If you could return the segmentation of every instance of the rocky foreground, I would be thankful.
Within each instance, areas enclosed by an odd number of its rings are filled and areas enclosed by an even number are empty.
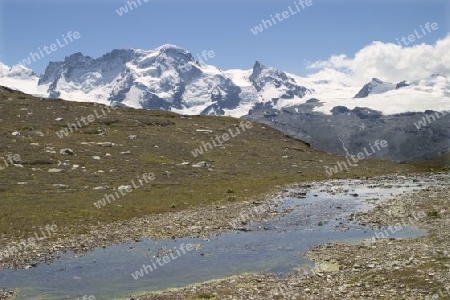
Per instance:
[[[421,191],[409,193],[381,202],[377,202],[377,206],[369,212],[350,217],[378,229],[389,237],[389,232],[384,231],[385,226],[398,224],[413,225],[425,230],[430,234],[423,237],[411,239],[379,239],[362,241],[355,244],[337,243],[322,245],[310,250],[305,256],[316,262],[316,269],[297,269],[282,280],[273,274],[244,274],[174,290],[140,296],[130,296],[128,300],[165,299],[424,299],[440,292],[439,299],[450,299],[450,294],[445,289],[450,281],[450,262],[449,237],[450,211],[448,207],[450,195],[449,175],[445,174],[409,175],[409,179],[418,180],[424,177],[431,178],[431,186]],[[280,205],[273,200],[276,195],[267,195],[266,199],[250,202],[236,202],[221,206],[215,205],[134,219],[95,227],[88,233],[74,237],[61,238],[57,241],[49,241],[42,244],[38,251],[32,251],[15,255],[2,262],[2,267],[31,268],[42,262],[51,262],[65,251],[73,250],[80,254],[97,247],[103,247],[144,237],[159,238],[192,236],[197,237],[206,237],[230,230],[246,230],[238,224],[244,225],[251,220],[256,221],[275,217],[288,211],[268,209],[269,205]],[[394,183],[404,181],[407,177],[399,176],[384,176],[377,178],[363,180],[366,185],[375,184],[387,180]],[[12,299],[14,292],[0,289],[0,299]],[[279,195],[289,191],[284,189]],[[388,188],[393,184],[384,184]],[[302,187],[309,186],[303,182]]]
[[[272,274],[245,274],[208,282],[175,290],[130,297],[129,300],[168,299],[317,299],[450,299],[450,229],[450,212],[449,206],[450,186],[437,183],[421,191],[401,195],[380,204],[368,213],[360,213],[354,217],[362,223],[368,224],[378,229],[377,233],[384,233],[386,238],[366,240],[351,244],[338,242],[319,246],[306,253],[306,257],[316,262],[316,267],[310,270],[298,269],[282,280]],[[401,226],[412,225],[427,231],[428,235],[419,238],[405,239],[397,239],[389,238],[389,231],[396,227],[388,227],[387,233],[383,230],[389,225]]]

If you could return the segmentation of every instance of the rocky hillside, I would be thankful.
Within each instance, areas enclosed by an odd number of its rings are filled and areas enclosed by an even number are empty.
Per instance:
[[[153,111],[124,108],[111,108],[101,105],[35,98],[19,92],[0,88],[0,118],[2,125],[0,132],[0,238],[27,236],[37,226],[55,223],[67,234],[85,233],[90,226],[162,212],[186,209],[195,206],[232,201],[243,201],[272,190],[275,186],[285,183],[327,178],[324,167],[334,165],[343,158],[312,149],[309,145],[259,123],[252,123],[230,117],[186,116],[164,111]],[[364,160],[347,171],[338,173],[333,177],[370,176],[379,174],[421,171],[424,167],[380,161]],[[93,204],[105,196],[126,189],[150,173],[155,174],[155,179],[128,193],[117,202],[98,208]],[[228,139],[221,138],[221,142],[211,140],[229,134]],[[195,150],[202,148],[203,154]]]
[[[398,161],[429,161],[433,160],[439,165],[449,165],[450,161],[446,154],[450,152],[450,113],[433,111],[415,112],[390,115],[383,115],[381,112],[362,107],[351,109],[343,106],[333,107],[331,115],[325,115],[314,111],[315,107],[321,106],[321,102],[317,99],[311,99],[304,104],[278,110],[269,108],[253,109],[246,118],[250,120],[261,122],[309,143],[315,148],[341,155],[355,155],[371,145],[377,140],[386,140],[389,146],[381,151],[374,152],[372,156],[382,159]]]

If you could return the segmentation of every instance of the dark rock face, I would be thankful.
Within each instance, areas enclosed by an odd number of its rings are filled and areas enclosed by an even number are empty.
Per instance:
[[[407,84],[406,81],[401,81],[403,82],[397,83],[396,88],[396,89],[400,89],[400,88],[409,86],[408,82]]]
[[[309,143],[315,148],[341,155],[355,155],[363,149],[378,140],[384,140],[388,141],[388,147],[374,153],[370,158],[377,158],[398,161],[415,161],[430,160],[444,154],[450,150],[450,113],[445,113],[429,111],[422,113],[409,113],[385,116],[378,112],[365,108],[356,108],[351,110],[343,106],[334,107],[331,115],[327,115],[313,111],[312,103],[320,105],[315,99],[307,103],[279,110],[263,107],[253,109],[245,118],[250,120],[259,121]]]

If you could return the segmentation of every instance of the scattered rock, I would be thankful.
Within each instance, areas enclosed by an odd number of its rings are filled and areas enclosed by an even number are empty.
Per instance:
[[[131,185],[122,185],[117,188],[118,191],[125,190],[125,191],[133,188],[132,187]]]
[[[53,187],[55,187],[59,189],[66,189],[67,187],[67,185],[63,184],[53,184]]]
[[[74,151],[73,150],[69,148],[64,148],[66,149],[61,149],[60,152],[60,154],[65,155],[74,155]]]
[[[94,187],[93,190],[105,190],[109,188],[108,186],[96,186],[98,187]]]
[[[209,168],[213,166],[209,163],[205,161],[201,161],[201,162],[194,164],[190,165],[195,168],[200,168],[202,167]]]
[[[106,147],[110,147],[114,146],[114,143],[110,142],[101,142],[96,144],[99,146]]]

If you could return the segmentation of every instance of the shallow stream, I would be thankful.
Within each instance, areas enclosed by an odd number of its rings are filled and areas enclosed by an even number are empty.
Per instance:
[[[392,196],[426,187],[426,182],[405,180],[403,183],[393,184],[386,182],[370,186],[364,185],[360,180],[321,181],[311,186],[299,185],[286,193],[291,195],[277,200],[276,209],[287,208],[293,210],[285,215],[267,221],[250,223],[244,231],[235,231],[224,233],[209,239],[192,238],[156,240],[145,239],[93,250],[83,256],[67,253],[50,265],[40,264],[35,268],[20,270],[0,269],[0,285],[12,289],[16,288],[20,290],[19,299],[80,299],[85,295],[93,295],[98,299],[111,299],[173,287],[182,287],[190,284],[247,272],[272,272],[282,275],[299,266],[312,265],[310,261],[302,257],[303,253],[315,245],[322,244],[332,241],[353,241],[374,236],[374,231],[351,220],[351,214],[371,209],[368,202],[382,201]],[[136,280],[132,275],[144,265],[150,265],[155,259],[153,255],[169,249],[179,248],[184,242],[196,245],[194,250],[183,253],[178,257]],[[407,227],[389,237],[411,237],[422,236],[424,232],[413,227]]]

